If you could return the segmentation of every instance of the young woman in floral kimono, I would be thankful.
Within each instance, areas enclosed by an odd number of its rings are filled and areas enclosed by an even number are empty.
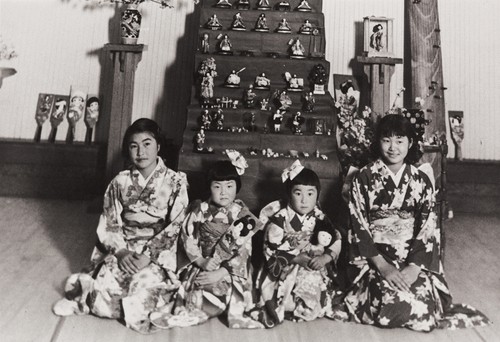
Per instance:
[[[264,237],[264,264],[258,274],[256,286],[259,299],[256,309],[252,311],[252,316],[262,322],[267,328],[271,328],[287,319],[295,321],[309,321],[332,314],[332,302],[338,288],[335,267],[341,248],[341,236],[317,205],[321,182],[315,172],[302,166],[297,159],[291,167],[284,170],[282,179],[286,186],[287,200],[272,202],[262,209],[259,219],[265,224]]]
[[[440,231],[436,225],[435,194],[432,183],[427,175],[412,165],[421,155],[413,127],[407,119],[399,115],[387,115],[380,121],[372,145],[372,151],[379,159],[361,169],[353,181],[349,206],[350,213],[349,252],[351,264],[357,266],[359,272],[345,298],[345,304],[350,318],[360,323],[390,328],[403,327],[420,331],[429,331],[435,328],[452,328],[485,325],[489,320],[479,312],[469,306],[451,303],[451,295],[444,277],[440,256]]]
[[[210,318],[227,313],[227,323],[230,328],[261,328],[262,324],[243,314],[252,303],[252,283],[250,257],[252,248],[251,237],[262,225],[241,200],[235,198],[241,187],[240,176],[248,165],[246,161],[236,150],[226,150],[229,160],[217,161],[208,173],[208,183],[211,195],[207,201],[196,200],[191,204],[182,228],[180,239],[183,250],[187,259],[179,264],[182,284],[179,289],[174,307],[168,306],[151,315],[153,324],[165,329],[177,326],[189,326],[205,322]]]
[[[139,119],[128,128],[123,139],[122,150],[123,154],[132,164],[131,168],[119,173],[110,183],[105,193],[103,209],[97,229],[98,243],[91,256],[91,266],[86,272],[70,275],[65,287],[65,298],[57,302],[53,309],[56,315],[86,314],[90,313],[102,317],[124,320],[126,326],[142,333],[150,332],[154,327],[150,324],[148,316],[157,306],[162,306],[169,302],[179,283],[175,275],[176,268],[177,240],[188,202],[186,174],[168,169],[158,154],[161,149],[162,136],[158,125],[150,119]]]

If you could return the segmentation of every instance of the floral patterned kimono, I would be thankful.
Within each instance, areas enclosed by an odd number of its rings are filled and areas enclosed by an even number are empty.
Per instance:
[[[298,214],[284,202],[274,201],[263,208],[260,215],[260,220],[266,224],[264,234],[264,250],[265,262],[258,275],[256,285],[258,298],[257,309],[252,312],[252,316],[262,322],[267,328],[271,328],[287,319],[295,321],[309,321],[322,317],[332,315],[332,302],[338,288],[335,264],[341,249],[341,236],[321,210],[317,207],[310,213],[302,216]],[[334,261],[328,264],[321,270],[311,270],[296,264],[292,264],[291,260],[301,253],[307,253],[312,257],[324,254],[330,254]],[[328,224],[332,233],[333,244],[318,253],[318,246],[312,245],[310,241],[316,225],[320,223]]]
[[[440,260],[440,231],[436,225],[435,202],[435,192],[427,175],[413,166],[404,164],[399,185],[395,183],[388,168],[380,159],[363,168],[355,177],[351,189],[351,199],[349,205],[351,224],[349,235],[349,256],[351,264],[357,266],[359,272],[345,298],[346,308],[351,319],[364,324],[372,324],[387,328],[402,327],[420,331],[430,331],[435,328],[454,328],[485,325],[489,322],[485,316],[470,306],[452,303],[451,295],[444,277],[443,269]],[[385,259],[399,269],[414,263],[422,269],[420,273],[408,292],[391,287],[367,259],[381,254]]]
[[[157,166],[148,179],[144,179],[140,172],[134,168],[120,172],[111,182],[106,191],[104,198],[104,209],[97,228],[98,243],[91,256],[91,266],[87,273],[74,274],[67,280],[65,297],[76,305],[73,313],[81,314],[89,312],[98,316],[117,319],[123,319],[128,327],[142,333],[148,333],[155,329],[150,323],[148,316],[155,308],[169,302],[179,283],[175,273],[177,266],[177,239],[188,203],[186,174],[168,169],[159,157]],[[121,248],[148,256],[152,262],[134,275],[127,274],[118,267],[118,261],[115,255]],[[56,304],[53,312],[60,314]]]
[[[227,208],[217,207],[208,200],[204,202],[197,200],[191,204],[182,229],[180,239],[186,259],[182,265],[182,252],[180,252],[179,264],[181,279],[181,285],[178,291],[174,307],[168,306],[151,315],[154,325],[165,329],[177,326],[189,326],[204,323],[210,318],[218,316],[227,311],[227,321],[230,328],[262,328],[262,324],[243,314],[252,304],[252,282],[250,258],[252,247],[251,236],[262,227],[262,223],[253,215],[242,201],[236,200]],[[230,273],[217,283],[209,286],[200,287],[195,284],[195,280],[201,269],[193,263],[196,259],[209,257],[214,258]],[[250,231],[242,232],[243,226],[250,227]]]

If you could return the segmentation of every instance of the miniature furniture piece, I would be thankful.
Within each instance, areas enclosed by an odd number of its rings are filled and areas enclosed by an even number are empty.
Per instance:
[[[199,38],[209,34],[210,41],[216,41],[218,35],[228,35],[232,44],[233,55],[219,55],[214,48],[206,55],[201,45],[196,53],[194,71],[200,75],[200,65],[213,66],[206,59],[213,58],[216,66],[212,99],[203,109],[200,105],[200,88],[201,76],[193,82],[191,102],[187,109],[187,122],[183,137],[183,144],[179,162],[179,170],[186,172],[190,186],[190,199],[207,198],[205,176],[208,165],[213,161],[228,158],[222,153],[226,149],[237,149],[247,159],[249,166],[242,178],[243,189],[238,196],[253,210],[257,211],[270,201],[280,198],[284,194],[280,176],[282,170],[292,164],[295,157],[299,157],[302,163],[316,171],[320,178],[322,186],[320,200],[326,213],[335,212],[334,204],[340,196],[340,165],[338,161],[335,127],[334,101],[329,92],[314,95],[314,106],[311,111],[303,112],[305,94],[314,91],[314,86],[309,79],[310,71],[319,63],[326,69],[326,75],[330,75],[330,63],[322,57],[313,56],[313,39],[324,40],[324,16],[322,12],[322,0],[309,0],[311,11],[295,11],[298,1],[291,3],[292,11],[281,11],[276,6],[281,1],[275,0],[268,1],[272,8],[265,11],[266,23],[272,29],[268,31],[257,31],[249,25],[246,31],[235,31],[230,29],[236,13],[240,12],[245,23],[255,23],[263,13],[256,1],[252,2],[249,10],[241,11],[233,5],[232,8],[216,8],[217,0],[204,0],[200,13]],[[201,127],[202,119],[205,110],[209,111],[212,118],[211,128],[204,131],[204,148],[198,153],[194,152],[195,147],[194,140]],[[299,38],[305,50],[303,59],[290,59],[289,40]],[[240,88],[225,87],[226,75],[246,67],[240,74]],[[289,91],[285,73],[304,80],[303,91]],[[293,134],[293,117],[300,111],[305,122],[300,128],[301,134]],[[317,31],[317,35],[303,35],[298,32],[306,19]],[[223,29],[214,31],[204,25],[214,16],[218,17]],[[274,31],[283,18],[291,28],[291,34],[278,33]],[[254,87],[256,78],[263,73],[268,80],[269,87]],[[222,109],[224,116],[223,128],[213,122],[218,110]],[[279,131],[275,131],[273,117],[278,110],[282,116]],[[250,88],[252,95],[251,102],[245,94]],[[324,46],[321,46],[320,56],[324,56]],[[213,148],[212,154],[207,148]]]

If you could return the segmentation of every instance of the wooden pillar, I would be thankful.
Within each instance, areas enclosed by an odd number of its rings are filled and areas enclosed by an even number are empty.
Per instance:
[[[391,107],[390,98],[390,83],[396,64],[402,64],[403,60],[401,58],[383,57],[374,57],[358,56],[356,60],[364,65],[364,72],[367,76],[370,90],[370,104],[372,111],[372,120],[376,122],[378,117],[382,117]]]
[[[137,66],[141,59],[144,45],[140,44],[133,45],[117,44],[107,44],[103,47],[108,51],[113,62],[113,84],[111,94],[107,95],[110,99],[109,125],[107,147],[106,172],[106,182],[109,182],[117,173],[123,169],[123,159],[121,155],[121,146],[123,137],[127,128],[131,123],[134,88],[135,73]]]

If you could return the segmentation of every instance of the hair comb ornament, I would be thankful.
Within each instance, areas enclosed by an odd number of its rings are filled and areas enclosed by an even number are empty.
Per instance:
[[[297,158],[294,162],[290,167],[284,169],[281,175],[282,180],[283,184],[288,179],[293,180],[304,168],[304,167]]]
[[[240,176],[244,174],[246,168],[248,168],[248,164],[246,160],[241,154],[241,153],[233,149],[226,149],[225,152],[232,164],[236,169],[237,172]]]

